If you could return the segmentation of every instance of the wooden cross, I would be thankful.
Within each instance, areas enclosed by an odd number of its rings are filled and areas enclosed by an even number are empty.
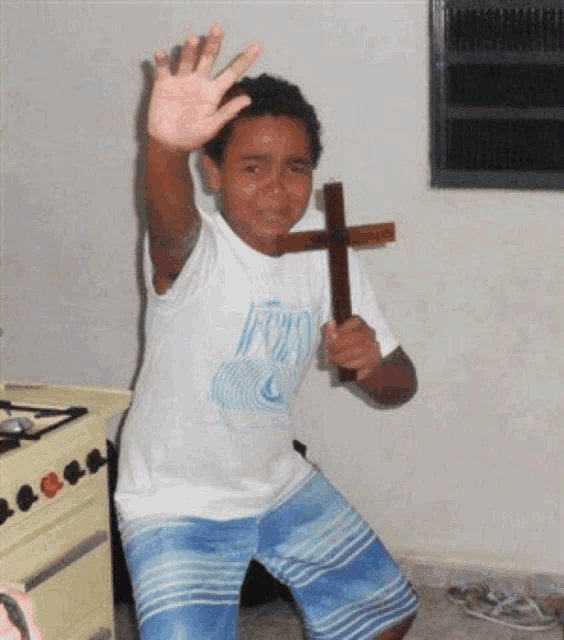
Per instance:
[[[338,326],[342,324],[352,315],[350,293],[347,248],[351,246],[373,246],[395,241],[395,226],[393,222],[347,228],[345,222],[343,187],[341,182],[333,182],[324,185],[324,194],[327,222],[327,230],[301,232],[288,234],[278,239],[277,247],[279,254],[309,250],[330,249],[330,271],[333,306],[333,314]],[[341,382],[356,380],[356,371],[339,367],[339,377]]]

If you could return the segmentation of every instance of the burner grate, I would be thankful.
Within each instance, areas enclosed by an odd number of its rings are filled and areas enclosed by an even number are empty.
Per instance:
[[[4,411],[8,418],[17,417],[26,417],[32,421],[36,429],[31,431],[17,432],[0,432],[0,454],[21,446],[21,441],[37,441],[46,434],[51,432],[88,413],[88,409],[81,406],[72,406],[64,408],[35,406],[23,404],[18,404],[5,400],[0,400],[0,411]]]

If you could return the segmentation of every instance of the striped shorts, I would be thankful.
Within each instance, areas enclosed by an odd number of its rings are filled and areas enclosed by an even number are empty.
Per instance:
[[[263,564],[270,573],[289,587],[298,606],[309,638],[313,640],[369,640],[415,615],[420,604],[417,595],[377,536],[344,497],[317,469],[304,482],[293,495],[258,516],[224,521],[190,517],[157,517],[119,523],[127,563],[131,576],[141,640],[235,640],[239,638],[238,619],[240,591],[250,561],[254,559]]]

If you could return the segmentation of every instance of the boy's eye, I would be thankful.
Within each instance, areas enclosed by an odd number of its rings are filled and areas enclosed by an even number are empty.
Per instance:
[[[264,172],[270,170],[258,164],[248,164],[242,166],[242,172],[249,175],[253,175],[257,176]],[[308,172],[308,165],[302,163],[293,164],[288,166],[288,172],[292,175],[302,175]]]

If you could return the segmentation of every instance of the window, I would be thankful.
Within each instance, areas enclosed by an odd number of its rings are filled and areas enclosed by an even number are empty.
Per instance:
[[[431,185],[437,187],[472,187],[564,189],[564,7],[562,0],[431,0]]]

